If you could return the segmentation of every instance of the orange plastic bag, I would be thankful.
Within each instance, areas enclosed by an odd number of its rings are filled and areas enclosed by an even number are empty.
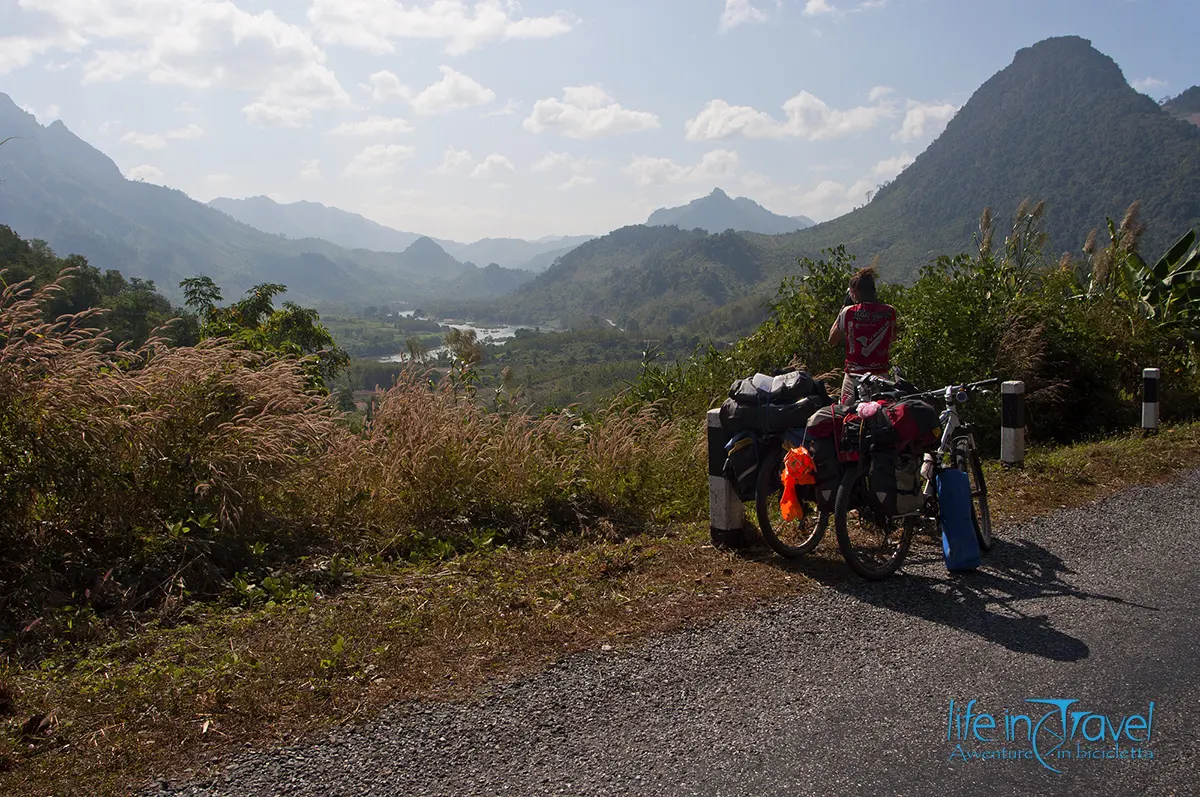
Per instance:
[[[783,492],[780,503],[781,514],[785,521],[802,521],[804,516],[803,504],[799,501],[796,492],[798,486],[816,484],[816,471],[815,464],[808,450],[801,445],[789,450],[784,459],[784,465],[781,477]]]

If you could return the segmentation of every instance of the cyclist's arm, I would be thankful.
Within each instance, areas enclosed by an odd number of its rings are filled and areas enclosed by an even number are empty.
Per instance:
[[[843,326],[845,314],[844,308],[840,313],[830,329],[828,341],[829,345],[833,346],[842,343],[844,339],[844,331]]]

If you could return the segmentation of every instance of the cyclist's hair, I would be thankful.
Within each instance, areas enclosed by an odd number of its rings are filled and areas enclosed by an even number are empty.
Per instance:
[[[873,265],[861,269],[852,276],[849,283],[849,287],[856,292],[860,301],[868,302],[875,301],[877,297],[876,288],[876,270]]]

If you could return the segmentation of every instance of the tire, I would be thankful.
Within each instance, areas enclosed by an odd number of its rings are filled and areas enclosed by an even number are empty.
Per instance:
[[[804,518],[800,522],[782,520],[779,507],[779,497],[782,492],[781,477],[784,453],[782,448],[771,452],[760,466],[756,484],[756,513],[763,538],[774,551],[785,558],[799,558],[813,551],[823,538],[828,526],[829,513],[820,511],[809,501],[802,501],[805,508]]]
[[[992,534],[990,512],[987,495],[987,490],[980,459],[972,438],[967,435],[954,440],[955,463],[957,467],[967,473],[971,489],[971,500],[972,518],[977,538],[981,551],[990,551],[995,543]]]
[[[859,519],[856,496],[860,491],[855,488],[861,483],[865,484],[867,477],[856,468],[845,471],[838,490],[834,511],[836,533],[839,547],[847,563],[855,573],[868,580],[876,581],[888,578],[902,565],[908,553],[916,524],[916,517],[887,518],[887,529],[881,529],[876,523],[874,517],[869,517],[864,521]],[[886,557],[868,557],[859,549],[864,536],[873,536],[886,543],[896,533],[895,547]],[[855,512],[853,533],[851,527],[850,512]]]

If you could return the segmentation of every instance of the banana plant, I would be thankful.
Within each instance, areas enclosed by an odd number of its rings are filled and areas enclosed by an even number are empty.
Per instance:
[[[1107,250],[1108,262],[1098,269],[1093,261],[1086,289],[1074,299],[1088,299],[1108,291],[1135,305],[1139,314],[1158,325],[1174,328],[1190,340],[1200,340],[1200,246],[1196,246],[1197,234],[1191,229],[1150,267],[1136,251],[1126,253],[1121,245],[1122,232],[1110,218],[1108,224],[1113,243]]]

